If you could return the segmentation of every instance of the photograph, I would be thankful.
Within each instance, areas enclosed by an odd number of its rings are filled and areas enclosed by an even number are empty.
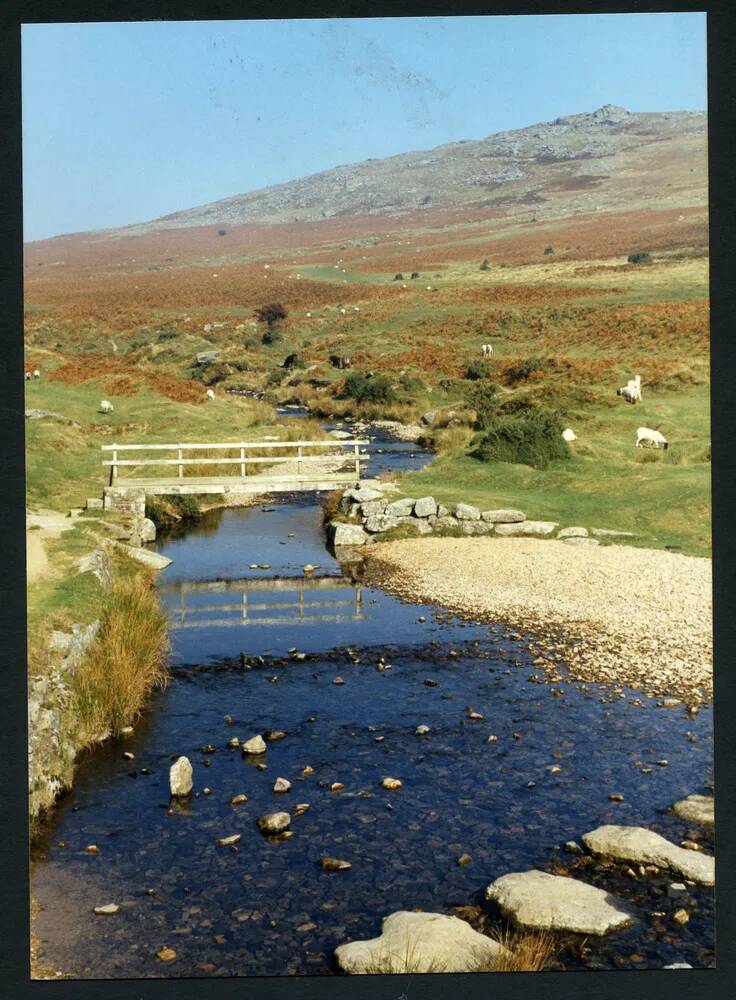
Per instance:
[[[27,636],[29,969],[31,980],[133,980],[438,974],[563,973],[716,969],[707,13],[676,12],[36,22],[21,25],[23,364],[15,380],[24,397]]]

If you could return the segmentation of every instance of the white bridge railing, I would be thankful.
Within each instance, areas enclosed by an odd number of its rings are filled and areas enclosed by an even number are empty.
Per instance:
[[[368,462],[368,455],[360,450],[369,441],[361,439],[338,440],[328,439],[316,441],[260,441],[194,444],[190,443],[160,444],[114,444],[102,446],[102,452],[112,452],[111,460],[103,460],[102,465],[110,468],[110,485],[125,485],[127,478],[118,476],[121,468],[153,466],[166,469],[176,466],[178,479],[185,480],[185,467],[223,466],[221,479],[235,479],[237,476],[227,475],[227,467],[236,467],[241,479],[247,478],[249,467],[255,467],[253,472],[258,472],[258,466],[273,466],[283,463],[296,464],[296,477],[308,478],[310,463],[323,463],[331,459],[351,463],[350,468],[356,479],[360,479],[361,463]],[[175,457],[140,457],[120,458],[120,454],[137,453],[142,452],[174,453]],[[210,454],[194,457],[195,452],[212,452],[235,453],[225,457],[214,457]],[[307,454],[310,449],[323,449],[322,454]],[[263,451],[273,453],[263,455]],[[302,468],[306,463],[307,471]]]

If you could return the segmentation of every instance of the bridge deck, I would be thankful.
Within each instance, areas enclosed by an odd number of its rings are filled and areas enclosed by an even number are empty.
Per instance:
[[[359,485],[359,478],[352,469],[348,472],[324,474],[314,476],[298,475],[254,475],[242,477],[233,476],[207,477],[187,477],[135,478],[121,477],[114,480],[113,486],[117,489],[143,489],[149,495],[194,494],[221,494],[227,492],[242,494],[255,493],[331,490],[339,486]]]

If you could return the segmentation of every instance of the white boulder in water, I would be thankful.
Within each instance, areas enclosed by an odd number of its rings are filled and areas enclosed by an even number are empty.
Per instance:
[[[643,827],[604,825],[584,835],[581,839],[593,854],[624,861],[655,865],[660,868],[671,870],[689,880],[706,885],[713,885],[715,881],[715,860],[712,856],[679,847],[658,834]]]
[[[182,797],[187,796],[191,793],[193,785],[193,771],[191,763],[186,756],[180,756],[176,762],[171,765],[169,773],[170,794],[175,797]]]
[[[383,919],[381,936],[373,939],[346,943],[335,949],[335,957],[341,969],[349,974],[361,974],[379,972],[394,973],[465,972],[472,971],[480,965],[490,964],[506,950],[498,942],[472,929],[468,923],[456,917],[435,913],[398,911]]]

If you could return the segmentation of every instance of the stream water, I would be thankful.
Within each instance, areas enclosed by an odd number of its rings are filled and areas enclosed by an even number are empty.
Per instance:
[[[561,845],[606,822],[645,825],[674,840],[703,835],[666,811],[679,797],[709,787],[712,777],[711,712],[703,709],[696,718],[627,697],[612,702],[603,688],[560,684],[563,697],[528,679],[534,673],[527,638],[505,628],[460,621],[434,607],[405,603],[360,583],[358,570],[345,571],[325,548],[318,497],[302,494],[251,508],[211,511],[195,525],[161,538],[155,547],[175,561],[159,578],[160,595],[171,616],[171,683],[154,697],[133,733],[82,756],[73,791],[62,800],[34,870],[33,893],[42,906],[35,928],[47,962],[78,978],[334,974],[333,948],[346,940],[377,936],[382,917],[400,908],[450,912],[456,906],[483,907],[483,889],[506,872],[571,863]],[[673,891],[665,874],[638,880],[624,874],[625,866],[596,865],[581,876],[635,903],[641,916],[635,927],[587,945],[568,939],[557,961],[562,968],[658,968],[675,960],[701,966],[713,963],[713,892],[697,886]],[[429,457],[412,445],[377,438],[370,473],[425,465]],[[170,805],[167,768],[182,753],[194,763],[195,795],[189,802]],[[293,809],[296,803],[309,803],[309,810],[293,819],[291,840],[264,839],[255,822],[262,813]],[[260,758],[246,758],[227,743],[278,730],[285,732]],[[352,861],[349,871],[323,871],[319,860],[326,855]],[[121,907],[115,916],[95,916],[93,908],[113,901]],[[400,777],[404,788],[391,792],[379,787],[383,776]],[[683,928],[672,921],[671,913],[683,905],[692,917]],[[163,964],[155,955],[164,945],[176,951],[176,960]],[[272,791],[278,775],[293,783],[288,794]],[[234,847],[217,846],[217,839],[241,833]],[[248,801],[234,807],[229,800],[242,792]],[[306,562],[316,566],[311,578],[302,573]],[[611,792],[622,793],[624,802],[609,802]],[[417,725],[430,726],[429,734],[416,736]],[[485,717],[469,720],[469,706]]]

